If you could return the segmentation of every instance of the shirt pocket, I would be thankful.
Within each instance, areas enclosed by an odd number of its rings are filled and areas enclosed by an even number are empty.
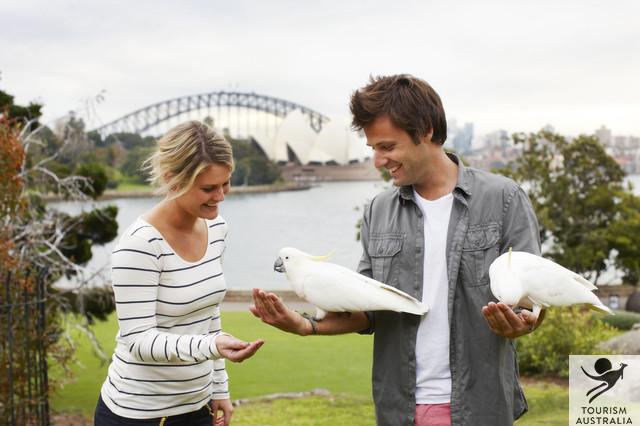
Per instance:
[[[463,284],[467,286],[480,286],[489,284],[489,277],[488,272],[490,264],[498,257],[499,249],[500,227],[498,223],[493,222],[483,224],[473,225],[468,228],[463,245],[461,261]]]
[[[393,265],[393,258],[401,251],[405,237],[404,233],[373,233],[370,237],[368,247],[368,253],[371,259],[372,275],[375,280],[386,283]]]

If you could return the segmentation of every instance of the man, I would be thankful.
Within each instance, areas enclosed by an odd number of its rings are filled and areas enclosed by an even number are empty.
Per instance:
[[[374,333],[373,390],[378,425],[509,425],[528,409],[520,387],[513,339],[531,332],[539,321],[530,311],[515,312],[503,303],[494,303],[489,284],[488,267],[494,259],[510,249],[540,254],[539,234],[536,219],[528,198],[519,186],[507,178],[467,167],[454,155],[445,153],[442,146],[446,138],[446,118],[439,96],[425,81],[408,75],[371,78],[368,85],[352,94],[351,102],[354,129],[363,129],[369,146],[373,149],[375,167],[387,169],[395,187],[376,196],[365,210],[361,229],[363,253],[358,269],[360,273],[393,286],[425,302],[431,309],[424,317],[387,311],[348,314],[330,313],[321,321],[303,317],[288,308],[273,294],[255,289],[252,313],[268,324],[299,335],[357,332]]]

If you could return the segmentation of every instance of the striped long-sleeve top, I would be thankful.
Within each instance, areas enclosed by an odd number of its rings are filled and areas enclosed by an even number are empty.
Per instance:
[[[215,339],[221,330],[220,305],[226,290],[221,261],[224,250],[227,225],[222,216],[211,221],[207,221],[208,243],[206,254],[196,262],[186,261],[175,253],[156,228],[139,218],[127,229],[118,242],[112,256],[112,277],[119,328],[116,338],[116,346],[101,393],[103,401],[115,414],[130,418],[150,418],[175,415],[199,409],[211,399],[229,399],[227,375],[224,362],[216,348]]]

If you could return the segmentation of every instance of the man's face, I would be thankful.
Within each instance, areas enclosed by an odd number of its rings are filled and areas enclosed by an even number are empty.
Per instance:
[[[211,220],[217,217],[219,211],[218,204],[223,201],[230,188],[231,168],[227,166],[214,164],[204,169],[196,178],[191,188],[187,192],[176,199],[177,204],[190,215]]]
[[[427,145],[431,144],[429,136],[418,145],[414,144],[409,134],[405,131],[395,126],[388,116],[384,115],[377,118],[368,126],[363,129],[367,139],[367,143],[374,151],[374,164],[376,168],[384,168],[390,173],[394,185],[399,186],[411,185],[421,183],[425,172],[426,158],[429,154]]]

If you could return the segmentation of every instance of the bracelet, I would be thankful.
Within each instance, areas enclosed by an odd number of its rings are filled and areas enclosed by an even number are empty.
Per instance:
[[[317,335],[317,326],[318,324],[316,318],[305,312],[300,315],[310,322],[312,329],[312,335]]]

